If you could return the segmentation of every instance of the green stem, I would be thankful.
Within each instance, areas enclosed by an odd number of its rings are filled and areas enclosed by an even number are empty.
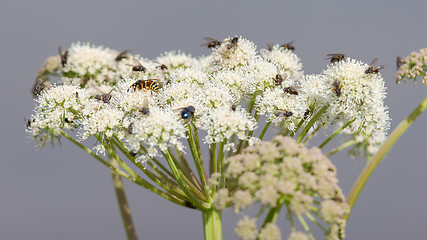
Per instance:
[[[306,215],[308,219],[315,223],[317,226],[323,230],[324,234],[327,234],[328,232],[328,230],[322,225],[321,224],[315,217],[308,212],[304,215]]]
[[[309,136],[308,136],[304,139],[303,144],[306,144],[310,139],[316,135],[318,131],[322,128],[323,124],[319,124],[316,128],[316,129],[311,132]]]
[[[218,159],[217,166],[218,164],[218,169],[220,169],[221,173],[220,188],[224,188],[225,187],[225,183],[226,181],[224,173],[225,173],[225,162],[224,164],[225,156],[224,147],[226,143],[226,140],[222,141],[224,142],[221,142],[219,147],[218,154]]]
[[[267,225],[269,223],[275,223],[278,217],[283,204],[284,204],[286,198],[282,197],[278,200],[277,206],[276,207],[272,207],[268,213],[261,227],[261,229]]]
[[[180,166],[180,170],[189,181],[201,191],[202,187],[198,180],[194,174],[185,157],[184,154],[175,147],[174,146],[174,151],[176,155],[176,157],[175,158],[173,153],[172,155],[172,151],[169,147],[168,150],[170,154],[177,165],[178,166]]]
[[[357,141],[355,140],[351,140],[344,142],[344,143],[336,148],[333,149],[325,155],[328,157],[340,151],[357,143]]]
[[[293,217],[293,213],[289,205],[289,203],[286,203],[285,205],[287,210],[287,214],[289,218],[289,220],[291,224],[291,230],[294,231],[295,231],[295,225]]]
[[[210,196],[208,193],[208,189],[206,185],[206,172],[202,162],[200,149],[198,149],[196,144],[195,142],[194,133],[191,124],[189,124],[188,127],[188,143],[198,172],[204,195],[208,198],[210,198]]]
[[[118,149],[147,176],[155,183],[162,188],[171,194],[180,199],[185,200],[185,196],[183,192],[178,186],[178,185],[174,179],[160,172],[160,176],[153,173],[144,167],[141,162],[136,162],[136,161],[135,157],[131,156],[128,151],[126,151],[122,145],[118,142],[113,139],[111,140]],[[149,165],[153,167],[157,167],[154,164],[149,161]],[[154,172],[158,172],[160,171],[156,171]]]
[[[128,240],[136,240],[138,239],[132,218],[130,208],[127,199],[122,179],[120,175],[111,170],[112,178],[115,191],[117,199],[122,220],[127,237]],[[109,159],[112,166],[119,168],[118,164],[110,154],[108,154]]]
[[[271,124],[271,122],[267,122],[267,123],[261,133],[259,137],[260,140],[262,140],[269,127]]]
[[[217,157],[217,145],[216,143],[212,143],[210,148],[211,154],[211,161],[210,174],[215,173],[213,172],[218,172]]]
[[[372,159],[367,162],[367,164],[353,186],[349,194],[347,201],[350,207],[350,211],[346,217],[347,220],[361,191],[373,172],[376,168],[383,158],[389,151],[396,142],[409,127],[427,107],[427,96],[395,129],[387,139]]]
[[[174,162],[171,157],[169,152],[163,152],[162,150],[162,153],[166,159],[170,167],[175,178],[183,191],[193,204],[198,208],[204,210],[209,209],[211,204],[206,203],[202,201],[192,192],[191,192],[186,183],[183,179],[183,175],[181,173],[177,168]]]
[[[217,210],[216,210],[212,208],[212,209],[203,210],[202,213],[204,229],[204,239],[207,240],[222,240],[222,228],[221,211]]]
[[[301,127],[305,121],[307,119],[302,118],[298,124],[295,130],[290,133],[290,137],[293,137],[296,133]],[[286,135],[284,134],[283,134],[284,136]]]
[[[93,157],[101,163],[121,176],[136,184],[149,190],[170,201],[182,206],[186,207],[186,203],[182,200],[175,197],[166,192],[164,192],[154,186],[143,179],[142,178],[138,179],[132,177],[128,174],[117,168],[113,166],[108,162],[104,160],[101,158],[88,148],[73,138],[63,131],[62,130],[61,134]]]
[[[309,235],[310,239],[315,240],[315,239],[308,225],[304,219],[303,216],[299,215],[297,215],[297,217],[299,220],[301,224],[307,233]]]
[[[337,130],[329,137],[320,145],[319,146],[320,150],[321,149],[327,144],[336,136],[343,130],[352,123],[356,120],[356,118],[352,120],[343,125],[342,127]]]
[[[307,133],[314,124],[320,117],[328,108],[329,106],[327,105],[325,106],[323,106],[313,117],[302,131],[298,137],[296,141],[300,144]]]

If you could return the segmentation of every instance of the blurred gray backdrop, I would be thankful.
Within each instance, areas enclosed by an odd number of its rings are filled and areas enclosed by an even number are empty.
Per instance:
[[[203,37],[223,38],[236,35],[245,37],[255,42],[259,49],[269,43],[283,43],[295,40],[296,53],[302,60],[306,74],[318,73],[326,67],[325,54],[341,52],[366,62],[378,56],[380,64],[390,65],[382,73],[388,89],[386,103],[389,107],[393,129],[427,94],[427,87],[420,84],[407,83],[399,86],[395,84],[395,56],[406,56],[411,52],[427,46],[426,16],[427,0],[387,1],[362,0],[358,1],[184,1],[79,1],[22,1],[0,0],[0,74],[1,78],[0,97],[1,114],[0,211],[0,239],[71,239],[126,239],[116,202],[109,170],[64,139],[62,147],[48,148],[44,151],[37,150],[25,132],[24,116],[29,116],[35,104],[30,91],[38,69],[47,57],[57,54],[57,46],[68,47],[73,41],[86,41],[120,50],[129,49],[148,58],[154,58],[164,51],[178,49],[196,56],[209,53],[208,49],[199,46]],[[424,239],[426,230],[427,200],[427,158],[425,152],[427,133],[425,112],[404,135],[376,170],[363,191],[348,222],[347,239]],[[203,239],[201,214],[172,204],[152,193],[126,181],[129,202],[140,239]],[[341,186],[346,195],[366,162],[362,159],[352,159],[340,153],[332,159],[337,166]],[[228,210],[223,215],[224,239],[237,239],[233,231],[235,222],[240,218]]]

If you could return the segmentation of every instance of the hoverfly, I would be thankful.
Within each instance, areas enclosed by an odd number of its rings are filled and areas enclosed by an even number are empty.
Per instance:
[[[293,41],[286,43],[280,46],[281,47],[285,49],[287,49],[293,51],[295,50],[295,47],[291,44],[295,41],[293,39]]]
[[[304,93],[300,90],[303,89],[299,86],[289,86],[291,87],[286,87],[283,89],[285,94],[286,93],[293,95],[299,95],[299,93]]]
[[[374,66],[375,64],[378,60],[378,58],[374,58],[376,59],[373,59],[371,63],[369,65],[368,69],[365,70],[365,74],[368,74],[379,73],[379,70],[382,69],[386,68],[387,66],[388,65],[383,65],[375,67]]]
[[[129,50],[125,50],[121,52],[116,56],[115,61],[118,62],[124,58],[128,58],[128,56]]]
[[[107,104],[109,104],[112,97],[111,93],[113,90],[113,89],[108,93],[102,94],[98,94],[94,96],[94,98]]]
[[[333,90],[336,94],[338,98],[339,97],[341,96],[341,82],[337,80],[335,80],[332,85],[333,86]]]
[[[217,40],[213,38],[206,37],[202,39],[206,42],[204,43],[203,43],[199,46],[207,46],[209,48],[213,48],[217,47],[221,45],[221,41]]]
[[[137,59],[133,59],[134,63],[135,63],[134,65],[130,64],[127,64],[125,65],[132,66],[132,71],[137,72],[145,72],[146,70],[146,69]]]
[[[282,110],[279,110],[275,111],[274,115],[277,117],[283,117],[284,119],[288,119],[287,118],[292,116],[294,114],[290,111]]]
[[[275,77],[276,78],[273,78],[275,85],[276,86],[281,86],[284,81],[287,77],[286,75],[284,76],[280,74],[280,69],[281,68],[277,67],[277,73]]]
[[[237,47],[239,38],[238,37],[234,37],[234,38],[226,40],[227,43],[228,41],[227,48],[228,49],[233,49],[231,48],[235,49]]]
[[[155,68],[159,68],[163,71],[168,70],[168,67],[164,64],[162,64],[158,66]]]
[[[61,60],[61,64],[63,68],[64,67],[67,61],[68,57],[68,49],[66,49],[63,53],[61,48],[59,45],[58,50],[58,52]]]
[[[139,80],[134,83],[129,87],[128,92],[131,90],[137,91],[138,90],[144,89],[145,90],[149,90],[152,92],[153,92],[157,93],[159,89],[159,84],[155,81],[159,81],[159,79],[148,79],[146,80]]]
[[[37,78],[33,87],[33,89],[32,91],[35,96],[39,95],[40,93],[46,89],[49,89],[50,87],[50,83],[49,83],[47,78],[46,77],[44,78]]]
[[[187,119],[192,119],[194,117],[195,109],[192,105],[182,108],[176,109],[179,110],[180,110],[180,114],[181,118],[186,120]]]
[[[341,53],[336,53],[332,54],[327,54],[328,57],[324,59],[326,60],[330,59],[330,63],[338,62],[345,59],[346,57],[346,55]]]

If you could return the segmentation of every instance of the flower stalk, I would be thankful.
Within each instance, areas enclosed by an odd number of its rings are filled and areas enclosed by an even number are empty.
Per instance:
[[[222,214],[220,210],[216,210],[212,208],[211,209],[207,209],[202,211],[203,222],[204,228],[204,239],[207,240],[222,240]]]
[[[348,196],[347,202],[350,207],[350,212],[347,214],[346,219],[350,216],[352,210],[357,200],[359,195],[363,189],[366,183],[378,165],[384,157],[390,150],[397,141],[403,134],[420,115],[424,112],[427,107],[427,98],[425,98],[394,130],[384,143],[377,153],[369,160],[353,186]]]
[[[120,175],[111,170],[113,184],[115,191],[122,220],[126,234],[128,240],[136,240],[138,239],[132,217],[129,205],[127,199],[122,179]],[[108,155],[111,165],[119,169],[119,165],[110,154]]]

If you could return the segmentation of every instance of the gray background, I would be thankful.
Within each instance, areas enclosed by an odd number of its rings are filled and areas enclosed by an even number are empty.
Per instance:
[[[1,122],[0,203],[0,239],[125,239],[109,171],[64,139],[62,147],[48,148],[44,151],[37,151],[24,132],[24,116],[29,116],[35,105],[30,92],[37,71],[46,57],[57,54],[57,45],[67,47],[74,41],[88,41],[121,50],[128,49],[152,59],[167,50],[180,49],[196,56],[210,52],[199,45],[206,36],[222,39],[228,36],[241,35],[255,42],[260,48],[269,43],[282,43],[295,40],[296,52],[303,62],[306,74],[318,73],[326,66],[325,55],[329,53],[342,52],[369,63],[375,56],[379,58],[379,64],[389,64],[388,68],[382,71],[388,90],[386,102],[390,109],[393,129],[426,95],[427,87],[410,83],[397,86],[394,81],[396,56],[406,56],[411,52],[427,46],[426,15],[427,1],[265,1],[120,1],[15,1],[1,0],[0,5],[0,73],[2,83],[0,89]],[[361,195],[348,222],[348,239],[425,239],[427,203],[426,174],[427,164],[425,151],[427,134],[426,124],[427,115],[425,112],[405,134],[376,170]],[[201,213],[173,205],[154,194],[127,182],[126,187],[139,239],[203,239]],[[364,164],[364,159],[352,159],[342,154],[332,157],[339,170],[340,185],[347,194]],[[226,210],[223,216],[224,239],[237,239],[232,229],[238,217]]]

